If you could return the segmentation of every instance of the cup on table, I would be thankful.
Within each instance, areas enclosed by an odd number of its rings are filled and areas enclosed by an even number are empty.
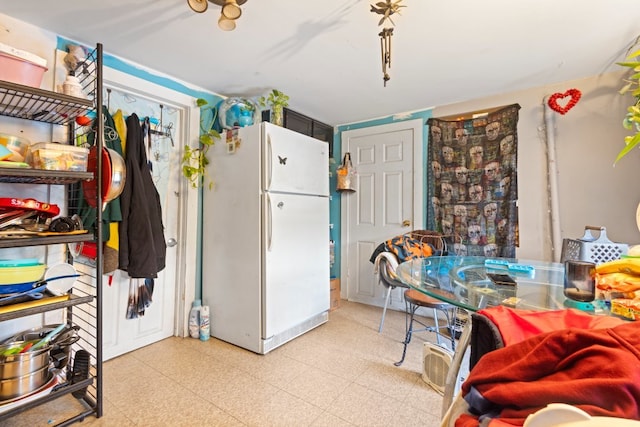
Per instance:
[[[564,295],[568,298],[576,301],[585,302],[589,302],[595,300],[595,271],[596,263],[576,260],[569,260],[564,263],[565,270],[564,277]]]

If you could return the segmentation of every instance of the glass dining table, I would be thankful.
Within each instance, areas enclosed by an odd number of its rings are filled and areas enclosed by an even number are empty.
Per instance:
[[[475,312],[486,307],[502,305],[514,308],[541,311],[574,308],[598,315],[610,314],[608,308],[603,302],[577,302],[564,297],[564,267],[561,263],[505,258],[491,258],[472,256],[442,256],[440,257],[415,258],[400,264],[396,270],[397,278],[405,284],[427,295],[452,304],[469,312]],[[467,321],[461,333],[447,378],[443,402],[443,414],[452,402],[456,391],[456,382],[464,355],[469,345],[471,334],[471,322]]]

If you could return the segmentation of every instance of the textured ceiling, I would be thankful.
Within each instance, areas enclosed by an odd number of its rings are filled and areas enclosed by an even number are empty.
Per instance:
[[[457,0],[404,0],[401,15],[394,15],[391,80],[383,87],[380,54],[378,16],[370,12],[372,0],[247,0],[235,31],[223,32],[216,26],[220,8],[211,2],[206,13],[195,14],[184,0],[55,0],[0,0],[0,12],[86,44],[103,43],[105,52],[137,63],[224,96],[258,96],[275,87],[291,97],[290,108],[332,125],[336,125],[370,119],[590,76],[619,69],[614,63],[621,59],[640,31],[640,3],[636,0],[618,0],[614,2],[573,0]]]

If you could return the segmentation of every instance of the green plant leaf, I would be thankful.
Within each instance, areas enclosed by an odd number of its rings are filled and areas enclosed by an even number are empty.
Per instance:
[[[260,97],[258,101],[262,107],[270,106],[271,108],[278,107],[287,107],[288,105],[289,96],[286,95],[282,92],[276,89],[272,89],[268,94],[268,95]]]
[[[637,146],[640,142],[640,132],[638,133],[637,133],[627,142],[625,147],[620,151],[614,162],[614,165],[627,154]]]
[[[628,50],[625,61],[616,63],[620,66],[630,68],[634,71],[632,75],[623,79],[625,85],[618,91],[622,95],[630,92],[635,97],[635,101],[628,107],[622,125],[626,129],[630,131],[636,130],[635,134],[624,137],[625,146],[618,154],[614,162],[614,165],[640,143],[640,61],[638,61],[640,54],[638,47],[640,43],[640,35],[632,46],[635,51]]]
[[[633,52],[626,57],[626,59],[632,59],[636,57],[640,56],[640,50],[636,50],[638,51]]]
[[[631,62],[616,62],[616,64],[625,67],[634,68],[638,66],[639,65],[638,61],[635,61]]]
[[[630,90],[630,89],[633,84],[634,83],[627,83],[626,85],[621,88],[618,92],[619,94],[623,95]]]
[[[209,163],[207,153],[210,147],[215,144],[215,140],[220,138],[220,134],[216,130],[212,128],[217,114],[217,108],[209,106],[209,102],[199,97],[196,101],[197,106],[201,108],[201,118],[200,123],[201,133],[199,137],[200,146],[197,148],[193,148],[188,145],[184,145],[184,150],[182,158],[182,174],[188,181],[192,188],[197,188],[203,184],[206,173],[206,167]],[[208,119],[203,113],[210,110],[212,113],[212,117]]]

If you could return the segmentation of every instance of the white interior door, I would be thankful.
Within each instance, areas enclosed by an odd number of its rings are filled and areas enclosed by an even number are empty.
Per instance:
[[[369,260],[376,247],[385,240],[413,229],[421,228],[423,223],[423,212],[422,123],[420,119],[342,132],[342,155],[349,151],[357,173],[357,187],[354,193],[342,195],[341,213],[342,217],[342,240],[341,277],[346,284],[347,295],[342,297],[352,301],[382,306],[384,302],[384,289],[378,285],[374,272],[374,266]],[[391,300],[395,308],[404,309],[404,304],[400,305],[401,296],[397,289]]]
[[[166,265],[155,280],[153,300],[142,316],[131,319],[126,317],[130,284],[130,278],[126,272],[116,270],[112,277],[105,276],[103,280],[103,355],[106,360],[136,349],[176,334],[182,335],[183,318],[195,291],[194,281],[188,278],[195,276],[195,267],[188,264],[185,259],[192,259],[187,248],[196,246],[194,238],[187,236],[186,224],[193,220],[185,217],[186,182],[181,175],[181,149],[194,133],[197,140],[198,119],[192,111],[193,98],[154,84],[134,78],[112,70],[105,70],[105,88],[112,89],[105,98],[105,103],[112,114],[120,108],[126,117],[133,112],[142,118],[148,116],[162,121],[163,127],[156,130],[169,131],[172,136],[154,135],[148,148],[148,159],[152,164],[153,179],[160,197],[165,238],[167,242]]]

